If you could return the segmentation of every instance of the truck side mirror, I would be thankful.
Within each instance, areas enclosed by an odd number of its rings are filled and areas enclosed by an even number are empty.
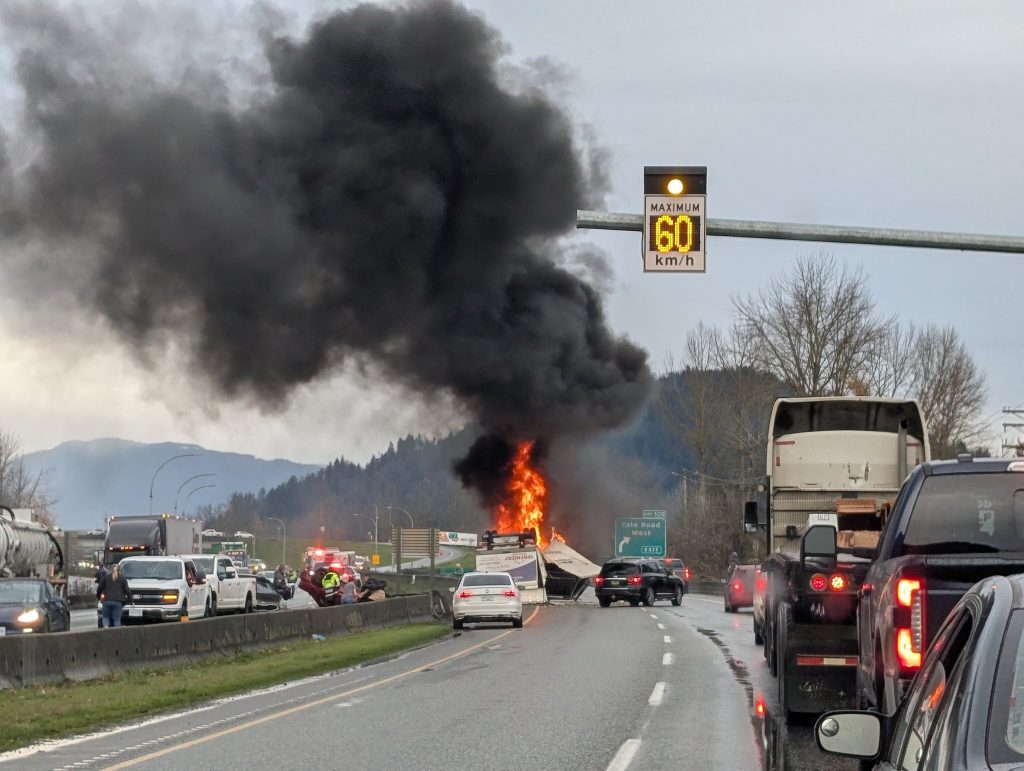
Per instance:
[[[834,571],[836,566],[837,542],[836,544],[837,533],[836,529],[829,525],[814,525],[805,532],[801,540],[800,555],[801,565],[806,569],[827,572]]]
[[[744,505],[744,531],[750,533],[756,533],[758,529],[758,505],[757,501],[747,501]]]

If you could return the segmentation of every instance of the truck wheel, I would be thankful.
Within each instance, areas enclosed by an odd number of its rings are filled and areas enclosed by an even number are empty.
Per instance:
[[[674,591],[673,596],[671,601],[673,606],[680,606],[682,602],[683,597],[683,593],[681,588],[677,586]]]
[[[652,587],[647,587],[644,592],[642,599],[644,606],[648,607],[652,606],[655,602],[655,594]]]
[[[777,676],[777,670],[775,652],[775,640],[776,631],[775,627],[774,616],[769,613],[770,606],[766,605],[763,625],[764,645],[764,656],[767,662],[770,674],[773,676]]]
[[[212,616],[216,617],[218,610],[217,594],[211,594],[211,600]]]
[[[763,645],[764,639],[762,632],[762,626],[758,624],[756,618],[754,618],[752,626],[753,626],[754,641],[755,645]]]
[[[209,598],[207,598],[204,614],[204,618],[212,618],[215,614],[213,607],[212,600]]]
[[[793,714],[790,709],[792,700],[790,696],[787,680],[788,660],[788,628],[792,622],[792,609],[789,603],[783,602],[778,606],[778,619],[776,633],[776,649],[775,653],[778,685],[778,695],[782,716],[788,724]]]
[[[189,621],[188,604],[186,600],[182,605],[182,607],[179,613],[179,621]]]
[[[248,614],[253,612],[253,602],[251,594],[247,594],[244,609],[244,613]]]
[[[610,606],[611,602],[611,598],[602,596],[598,598],[598,600],[601,607],[606,608]]]

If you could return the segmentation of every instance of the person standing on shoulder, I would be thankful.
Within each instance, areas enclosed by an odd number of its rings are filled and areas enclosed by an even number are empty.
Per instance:
[[[110,572],[105,574],[100,578],[96,596],[102,603],[102,621],[103,627],[120,627],[124,605],[131,602],[131,594],[127,580],[121,573],[119,565],[115,564],[111,568]]]
[[[342,588],[342,595],[341,604],[352,604],[356,602],[356,584],[355,580],[347,578],[344,582]]]

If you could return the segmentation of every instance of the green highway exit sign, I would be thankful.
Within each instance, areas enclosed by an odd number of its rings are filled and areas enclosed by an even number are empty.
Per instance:
[[[649,557],[664,557],[666,552],[666,512],[662,510],[644,510],[641,517],[621,518],[616,519],[615,529],[614,552],[616,556]]]

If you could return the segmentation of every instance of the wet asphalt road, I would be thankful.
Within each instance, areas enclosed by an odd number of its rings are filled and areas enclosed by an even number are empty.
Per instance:
[[[851,767],[816,752],[808,725],[787,731],[771,721],[775,690],[752,636],[750,611],[725,615],[719,597],[688,595],[680,608],[661,600],[652,609],[619,604],[601,610],[589,590],[579,603],[556,604],[528,610],[530,619],[522,631],[495,625],[475,627],[397,659],[217,703],[197,705],[200,709],[30,753],[0,757],[22,768],[86,768],[127,767],[181,769],[237,767],[241,758],[259,758],[261,766],[287,768],[335,764],[340,754],[348,767],[442,769],[469,765],[476,769],[727,769]],[[767,722],[758,718],[753,707],[760,693],[770,710]]]

